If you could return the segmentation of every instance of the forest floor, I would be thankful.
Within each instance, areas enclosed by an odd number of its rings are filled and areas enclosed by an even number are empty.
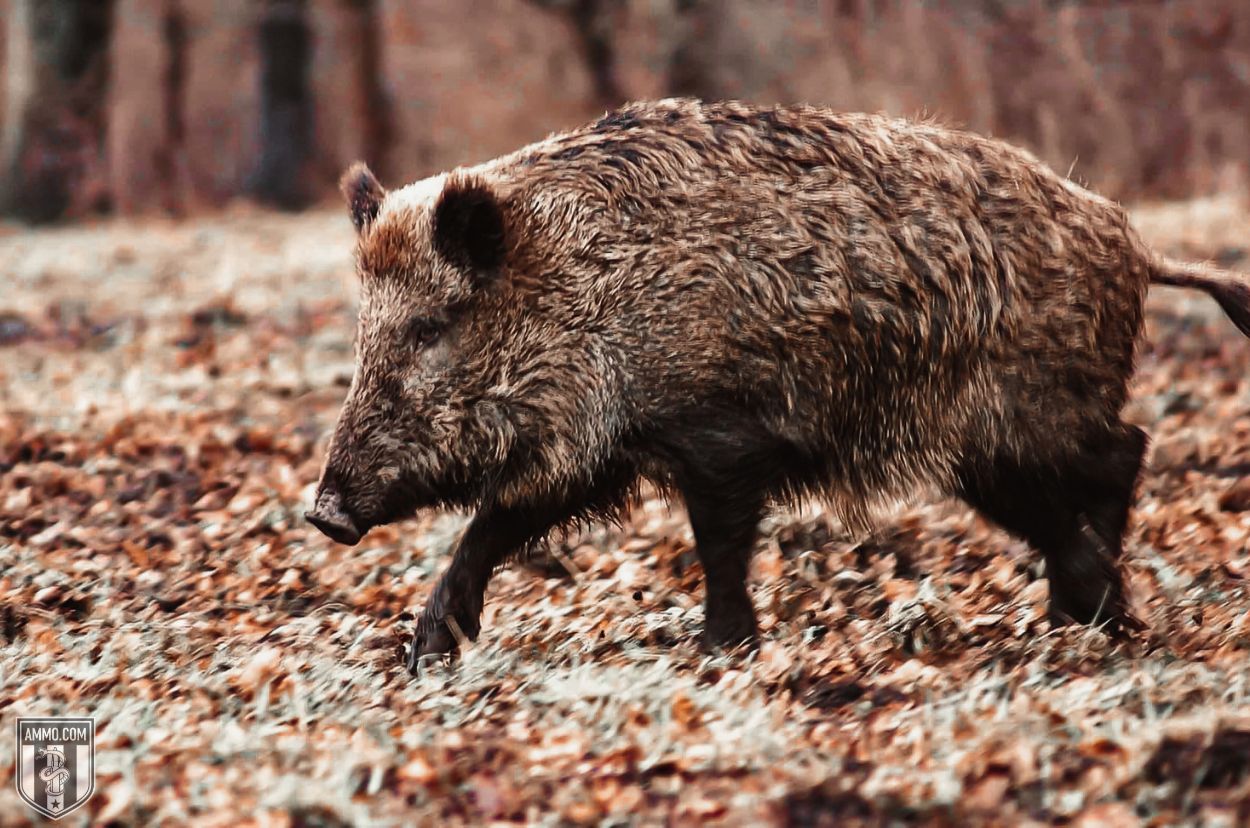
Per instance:
[[[357,548],[336,547],[302,521],[352,368],[353,291],[350,226],[340,211],[290,217],[241,210],[194,222],[147,221],[38,231],[0,230],[0,826],[32,820],[14,788],[13,722],[19,715],[94,715],[98,724],[97,793],[67,824],[334,826],[527,820],[540,823],[902,824],[1246,825],[1250,811],[1250,346],[1207,298],[1161,289],[1152,294],[1147,338],[1127,415],[1154,439],[1127,543],[1127,563],[1136,607],[1151,629],[1134,646],[1114,645],[1093,629],[1051,630],[1043,617],[1047,590],[1037,555],[953,502],[914,505],[885,517],[870,537],[849,537],[816,508],[770,517],[753,562],[752,587],[764,634],[760,653],[748,659],[704,657],[695,644],[702,616],[698,567],[680,507],[649,500],[624,524],[557,541],[551,561],[506,570],[491,586],[481,637],[457,664],[410,677],[399,654],[464,518],[434,514],[375,531]],[[1166,252],[1250,268],[1250,206],[1233,199],[1139,208],[1135,217],[1145,236]]]

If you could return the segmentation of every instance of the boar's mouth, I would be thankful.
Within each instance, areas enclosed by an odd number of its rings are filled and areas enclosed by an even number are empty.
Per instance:
[[[327,476],[318,494],[314,508],[305,513],[305,518],[322,533],[335,542],[351,546],[356,545],[372,527],[391,523],[413,516],[422,508],[452,505],[460,505],[460,498],[449,498],[446,491],[431,488],[411,479],[406,479],[391,486],[380,502],[373,502],[371,509],[361,510],[350,505],[339,489],[334,476]]]
[[[349,516],[343,515],[337,515],[333,516],[321,514],[311,510],[304,515],[309,522],[325,535],[335,542],[351,546],[355,545],[362,539],[362,533],[357,529]]]
[[[343,506],[341,497],[335,489],[323,489],[313,509],[305,514],[306,519],[321,532],[335,542],[354,547],[361,539],[368,528],[366,526],[363,532],[356,519]]]

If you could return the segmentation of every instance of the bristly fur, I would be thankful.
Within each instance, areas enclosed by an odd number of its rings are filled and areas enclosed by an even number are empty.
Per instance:
[[[488,575],[505,557],[571,520],[620,510],[639,479],[650,479],[686,502],[707,578],[707,638],[714,645],[752,639],[756,625],[744,578],[757,521],[767,505],[813,495],[824,498],[852,525],[866,525],[876,505],[930,490],[961,497],[1038,548],[1048,561],[1053,618],[1133,627],[1117,562],[1146,436],[1121,422],[1149,281],[1167,270],[1131,229],[1122,208],[1054,174],[1028,153],[1000,142],[930,124],[806,107],[756,108],[742,104],[668,100],[633,105],[494,161],[416,184],[372,201],[381,188],[349,170],[345,190],[358,228],[362,289],[357,371],[331,446],[323,485],[364,529],[424,506],[455,505],[479,510],[422,620],[412,657],[453,649],[446,617],[473,636]],[[1200,280],[1186,270],[1188,283],[1214,291],[1245,321],[1244,282]]]
[[[349,167],[340,180],[340,189],[348,202],[350,215],[357,232],[361,230],[376,218],[386,192],[369,169],[364,163],[358,162]]]

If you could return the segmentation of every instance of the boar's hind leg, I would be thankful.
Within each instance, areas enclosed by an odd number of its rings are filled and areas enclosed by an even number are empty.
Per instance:
[[[1144,434],[1127,426],[1122,432],[1104,436],[1082,461],[1058,472],[1052,468],[1032,467],[1005,458],[974,465],[961,477],[963,498],[997,524],[1026,540],[1044,554],[1050,589],[1050,617],[1053,624],[1078,623],[1104,625],[1113,635],[1141,625],[1129,611],[1120,563],[1122,538],[1145,443]]]
[[[1098,620],[1106,619],[1111,632],[1122,633],[1132,629],[1143,629],[1145,625],[1133,615],[1128,605],[1120,562],[1123,552],[1123,537],[1134,498],[1148,438],[1141,429],[1125,424],[1099,441],[1079,473],[1080,483],[1076,491],[1091,529],[1103,547],[1105,565],[1114,568],[1113,580],[1114,590],[1108,594],[1104,610],[1098,613]],[[1069,613],[1075,620],[1084,620],[1073,614]]]
[[[1096,449],[1089,465],[1082,469],[1083,489],[1081,496],[1088,505],[1087,512],[1091,526],[1117,559],[1122,552],[1122,542],[1134,496],[1148,440],[1145,433],[1136,426],[1123,425],[1120,431],[1111,435]]]

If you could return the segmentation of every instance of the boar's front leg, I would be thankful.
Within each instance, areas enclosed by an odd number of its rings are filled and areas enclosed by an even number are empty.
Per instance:
[[[508,557],[521,551],[559,522],[560,515],[538,508],[526,509],[485,507],[475,515],[460,540],[449,566],[435,587],[419,621],[408,657],[407,668],[415,673],[423,656],[454,653],[458,640],[447,621],[452,620],[469,640],[476,640],[480,630],[480,618],[487,586],[494,572]]]
[[[454,653],[458,640],[447,622],[451,618],[467,639],[476,640],[480,630],[480,618],[486,588],[493,574],[509,557],[524,551],[549,534],[553,529],[586,514],[609,515],[619,511],[637,475],[632,466],[626,463],[606,462],[589,483],[569,487],[560,497],[540,502],[510,507],[485,505],[474,517],[461,539],[448,568],[436,586],[418,624],[407,660],[408,669],[415,673],[422,656]]]
[[[705,575],[705,618],[703,644],[706,649],[729,649],[745,644],[753,647],[758,637],[755,611],[747,586],[750,553],[755,541],[763,502],[756,496],[724,497],[714,491],[686,487],[684,496],[696,542],[696,550]]]
[[[767,497],[782,476],[779,464],[784,451],[744,429],[740,431],[729,430],[688,435],[679,455],[676,481],[687,506],[697,552],[705,577],[705,622],[703,642],[706,649],[728,649],[743,645],[754,646],[758,638],[756,615],[747,586],[749,561]]]

